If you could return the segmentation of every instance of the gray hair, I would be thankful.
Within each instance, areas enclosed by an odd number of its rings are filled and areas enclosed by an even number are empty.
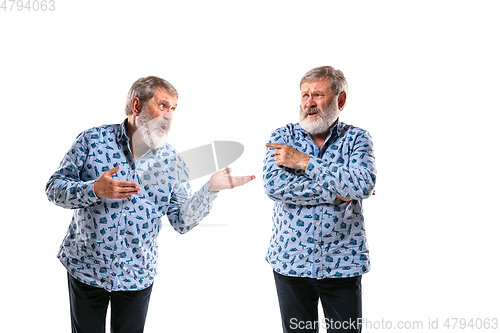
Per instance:
[[[330,66],[321,66],[313,69],[307,72],[302,78],[300,82],[300,88],[304,82],[312,82],[320,80],[324,78],[329,79],[330,86],[337,97],[343,91],[347,94],[348,87],[347,82],[341,70],[337,70]]]
[[[126,103],[125,112],[127,116],[132,115],[132,100],[136,97],[143,103],[147,103],[155,94],[157,88],[163,89],[167,91],[167,93],[176,98],[178,98],[178,93],[174,86],[167,81],[158,77],[154,76],[149,76],[141,78],[134,82],[128,93]]]

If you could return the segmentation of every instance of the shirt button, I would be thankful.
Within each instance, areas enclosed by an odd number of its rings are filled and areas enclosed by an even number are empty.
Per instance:
[[[317,222],[316,221],[316,225],[319,225],[321,223]]]
[[[319,248],[319,244],[316,244],[316,248]]]
[[[126,217],[126,213],[124,213],[123,216]]]

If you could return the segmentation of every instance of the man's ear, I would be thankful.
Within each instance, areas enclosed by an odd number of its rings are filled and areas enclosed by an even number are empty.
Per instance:
[[[341,92],[338,98],[338,107],[341,112],[344,107],[346,102],[346,94],[344,90],[343,92]]]
[[[138,97],[134,97],[134,99],[132,101],[132,111],[135,116],[138,116],[142,108],[142,104]]]

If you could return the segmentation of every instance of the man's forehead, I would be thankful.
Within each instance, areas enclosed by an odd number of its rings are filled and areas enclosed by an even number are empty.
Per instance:
[[[329,84],[329,80],[326,78],[320,78],[320,79],[312,81],[306,81],[302,83],[301,87],[301,91],[318,90],[331,90],[331,88]]]
[[[159,101],[167,101],[172,104],[175,105],[177,105],[177,97],[173,96],[166,91],[165,89],[161,88],[156,88],[155,95],[155,99],[157,99]]]

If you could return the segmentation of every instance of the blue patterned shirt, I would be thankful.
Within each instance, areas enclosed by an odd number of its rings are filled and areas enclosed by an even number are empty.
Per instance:
[[[50,201],[61,207],[75,209],[69,228],[58,253],[58,257],[70,274],[82,282],[109,290],[141,290],[151,285],[157,272],[157,257],[158,253],[157,236],[162,226],[161,217],[167,215],[171,225],[178,233],[184,233],[190,230],[209,213],[213,201],[217,195],[209,190],[206,184],[192,196],[188,181],[178,181],[187,179],[185,165],[169,143],[159,149],[152,149],[135,161],[130,150],[129,140],[125,131],[125,123],[96,127],[85,131],[79,135],[46,185],[46,194]],[[112,178],[140,183],[141,188],[140,192],[127,199],[110,199],[98,198],[94,192],[94,182],[104,172],[119,165],[120,169]]]
[[[289,124],[274,131],[269,142],[288,145],[311,157],[305,170],[300,170],[277,166],[274,159],[274,148],[268,148],[264,160],[263,177],[265,193],[275,202],[273,210],[273,230],[266,259],[275,271],[283,275],[315,278],[350,277],[369,272],[370,264],[361,200],[370,197],[375,185],[376,171],[371,137],[367,131],[337,121],[331,129],[323,147],[319,150],[312,138],[299,124]],[[337,199],[337,195],[354,199],[348,202]]]

